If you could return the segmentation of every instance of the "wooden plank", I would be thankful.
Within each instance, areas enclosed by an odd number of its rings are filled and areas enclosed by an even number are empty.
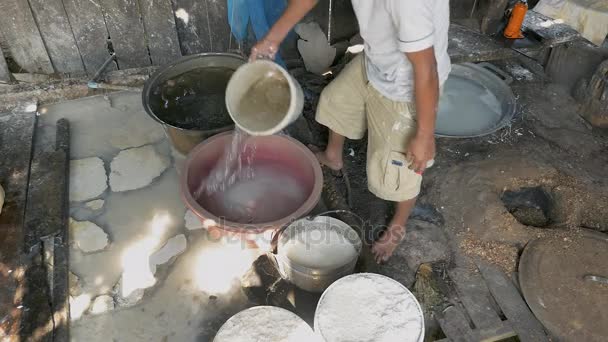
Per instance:
[[[527,12],[522,28],[527,34],[531,33],[537,37],[546,46],[550,47],[572,41],[577,39],[580,37],[580,33],[570,26],[564,23],[556,23],[548,26],[544,24],[553,20],[553,19],[537,12],[531,10]]]
[[[471,341],[480,342],[493,342],[502,341],[508,338],[517,336],[515,332],[511,326],[508,321],[502,321],[494,326],[490,328],[480,329],[473,330],[471,334]],[[437,342],[448,342],[452,341],[448,338],[447,338],[436,341]]]
[[[500,44],[490,37],[460,25],[454,24],[450,24],[449,37],[448,52],[453,63],[473,62],[497,60],[513,57],[517,54],[511,49]]]
[[[173,61],[181,55],[174,16],[170,0],[140,0],[141,9],[148,46],[153,65],[163,65]]]
[[[84,68],[68,18],[65,9],[61,0],[29,0],[32,9],[49,55],[56,72],[69,74],[74,73],[84,73]]]
[[[207,10],[210,27],[213,28],[210,32],[210,49],[214,52],[226,52],[229,48],[231,37],[231,32],[228,21],[227,5],[227,1],[205,0],[207,4]],[[237,45],[235,40],[232,36],[232,49]]]
[[[31,11],[27,0],[2,0],[0,3],[0,11],[3,15],[0,26],[5,42],[8,46],[12,57],[19,66],[28,72],[35,73],[52,74],[54,71],[53,66],[45,47],[41,36]]]
[[[11,80],[11,75],[9,71],[7,63],[3,53],[1,49],[0,50],[0,82],[10,82]]]
[[[211,44],[210,27],[208,19],[207,5],[205,1],[195,0],[174,0],[174,11],[176,19],[176,23],[181,51],[183,55],[189,55],[198,53],[211,51]]]
[[[89,76],[93,76],[109,56],[108,46],[107,48],[109,34],[105,22],[101,5],[97,2],[100,0],[63,0],[76,42],[82,58],[86,72]],[[107,69],[107,71],[116,70],[116,66],[113,62]]]
[[[485,263],[479,262],[478,267],[490,290],[493,296],[515,331],[520,341],[525,342],[535,342],[548,341],[543,327],[530,310],[520,294],[512,283],[503,272],[495,267]]]
[[[7,334],[9,340],[18,339],[21,325],[23,311],[20,307],[23,303],[22,291],[24,286],[25,274],[23,251],[23,228],[29,172],[31,154],[36,117],[35,113],[16,113],[0,116],[0,158],[3,162],[0,168],[0,181],[6,194],[4,207],[0,216],[0,314],[0,330]]]
[[[107,27],[114,51],[116,54],[118,68],[123,69],[142,67],[151,65],[150,58],[146,44],[146,39],[137,0],[97,0],[102,6]]]
[[[468,342],[473,341],[472,336],[473,332],[468,323],[467,319],[460,310],[453,306],[444,310],[438,318],[438,321],[445,335],[453,342]]]
[[[485,328],[495,326],[501,322],[500,318],[490,302],[491,294],[486,285],[483,279],[479,274],[471,272],[466,268],[455,268],[449,271],[449,275],[455,285],[458,296],[468,313],[476,328]]]

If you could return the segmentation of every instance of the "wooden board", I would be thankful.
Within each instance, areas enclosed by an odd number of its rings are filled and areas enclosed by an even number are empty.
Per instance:
[[[15,113],[6,115],[0,114],[0,157],[2,161],[0,168],[0,181],[6,194],[4,206],[0,215],[0,312],[3,318],[0,322],[0,331],[4,331],[11,339],[18,336],[21,325],[22,311],[18,307],[23,303],[23,297],[15,292],[24,286],[23,251],[23,229],[31,154],[36,117],[35,113]]]
[[[543,15],[530,9],[527,13],[524,21],[522,30],[523,30],[528,34],[532,34],[541,41],[543,45],[551,47],[556,45],[561,44],[575,40],[580,37],[580,33],[570,26],[564,23],[556,23],[546,27],[545,23],[554,20],[551,18]]]
[[[452,306],[444,310],[440,317],[438,317],[438,321],[445,335],[453,342],[466,342],[473,341],[472,336],[473,332],[469,325],[467,320],[460,310]]]
[[[108,33],[103,15],[102,8],[98,0],[63,0],[65,7],[80,54],[81,54],[85,69],[89,76],[93,76],[109,56],[109,52],[107,46]],[[113,62],[105,71],[117,70]]]
[[[490,37],[460,25],[454,24],[450,24],[449,35],[448,52],[451,58],[452,63],[477,62],[503,59],[515,56],[516,54],[513,50],[500,44]]]
[[[40,28],[40,32],[44,40],[45,46],[55,69],[59,73],[69,74],[74,73],[84,73],[84,68],[67,15],[61,0],[29,0],[33,12],[37,23]]]
[[[480,275],[472,272],[465,268],[455,268],[449,271],[449,275],[455,285],[458,296],[468,313],[476,328],[485,328],[494,326],[500,323],[501,320],[490,302],[491,295],[488,289]]]
[[[181,55],[175,22],[175,16],[174,16],[170,0],[140,0],[141,10],[151,59],[153,65],[163,65],[173,61]]]
[[[231,32],[228,21],[227,5],[227,1],[223,1],[205,0],[207,4],[207,8],[210,27],[212,28],[210,36],[210,49],[214,52],[226,52],[229,48],[229,44],[233,49],[237,45],[235,39],[232,37],[232,44],[230,44]]]
[[[24,70],[31,73],[35,73],[52,74],[54,71],[53,66],[45,48],[44,43],[34,19],[27,0],[2,0],[0,3],[0,13],[2,13],[2,20],[0,20],[0,30],[15,62]]]
[[[485,263],[479,262],[478,267],[490,290],[493,296],[516,333],[521,342],[536,342],[549,341],[541,324],[532,313],[524,300],[510,279],[501,271],[495,267]]]
[[[1,49],[0,50],[0,82],[10,82],[11,80],[11,75],[8,68],[4,55]]]
[[[198,0],[174,0],[174,9],[176,20],[176,25],[180,42],[181,51],[183,55],[189,55],[198,53],[211,51],[211,44],[210,27],[208,19],[207,5],[206,1]]]
[[[140,19],[140,13],[137,0],[97,0],[102,6],[110,39],[114,50],[116,54],[117,61],[119,69],[125,69],[149,66],[151,63],[147,48],[143,25]]]

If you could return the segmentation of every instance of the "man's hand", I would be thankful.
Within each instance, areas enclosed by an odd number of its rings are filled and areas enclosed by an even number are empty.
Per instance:
[[[279,47],[279,43],[268,39],[264,39],[260,41],[252,48],[249,60],[251,62],[257,59],[269,59],[273,60],[275,57]]]
[[[283,14],[271,28],[266,35],[266,37],[255,45],[252,49],[250,57],[250,62],[258,58],[265,58],[274,59],[278,50],[279,45],[284,39],[292,28],[316,5],[317,0],[289,0],[288,6]]]
[[[409,144],[407,154],[407,159],[411,162],[410,169],[414,170],[416,173],[421,174],[425,171],[429,162],[434,159],[435,153],[435,138],[433,134],[418,133]]]

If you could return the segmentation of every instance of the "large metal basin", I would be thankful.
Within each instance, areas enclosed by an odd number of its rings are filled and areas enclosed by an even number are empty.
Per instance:
[[[284,135],[258,136],[249,138],[255,148],[255,156],[252,163],[264,163],[265,161],[280,162],[283,170],[299,183],[306,191],[305,200],[295,206],[295,210],[287,215],[276,217],[267,222],[259,222],[245,223],[233,222],[215,214],[206,203],[199,203],[195,198],[194,194],[201,184],[207,177],[225,151],[225,147],[232,143],[232,132],[227,132],[212,137],[204,141],[191,151],[185,163],[180,182],[182,194],[186,206],[200,218],[205,228],[218,230],[229,236],[238,236],[246,240],[250,240],[260,245],[256,240],[264,239],[264,245],[269,245],[275,232],[290,223],[310,213],[317,204],[320,198],[323,181],[322,171],[316,158],[310,150],[296,140]],[[247,149],[241,154],[241,159],[246,159],[249,153]],[[268,199],[268,205],[272,207],[272,199]],[[282,185],[277,183],[277,188]]]
[[[227,53],[204,53],[181,58],[175,62],[162,67],[148,79],[144,87],[142,95],[142,100],[145,111],[155,120],[161,124],[165,131],[173,147],[183,155],[187,155],[192,148],[205,139],[216,134],[231,130],[234,126],[233,124],[223,125],[218,127],[211,124],[203,129],[194,129],[187,127],[181,127],[170,122],[159,109],[160,101],[158,94],[154,94],[154,90],[160,85],[166,82],[186,73],[207,68],[225,68],[235,70],[246,62],[243,56]],[[228,79],[224,85],[223,83],[224,92]],[[203,74],[202,82],[206,81]]]
[[[516,99],[509,85],[513,79],[503,71],[488,63],[473,64],[469,63],[452,65],[452,70],[443,90],[442,97],[440,101],[437,118],[436,137],[465,138],[484,136],[496,132],[510,123],[516,112]],[[466,116],[473,114],[475,118],[482,119],[485,113],[458,112],[446,105],[444,101],[452,86],[456,86],[465,81],[472,86],[487,91],[488,96],[494,96],[499,104],[499,115],[487,113],[493,120],[489,123],[484,120],[472,120]],[[460,101],[471,103],[482,99],[473,97],[461,97]],[[467,122],[467,126],[462,128],[461,122]],[[459,124],[449,124],[454,122]]]

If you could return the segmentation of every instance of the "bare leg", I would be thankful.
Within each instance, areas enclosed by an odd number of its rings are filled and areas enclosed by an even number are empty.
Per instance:
[[[331,169],[336,171],[342,169],[343,165],[343,150],[345,139],[345,137],[331,130],[330,131],[328,140],[328,144],[325,151],[316,153],[317,158],[321,164],[325,165]]]
[[[389,224],[387,229],[380,238],[373,244],[372,251],[378,263],[387,261],[392,255],[394,251],[404,237],[406,232],[406,224],[410,214],[416,202],[416,198],[414,198],[409,200],[397,203],[396,210],[394,215]]]

